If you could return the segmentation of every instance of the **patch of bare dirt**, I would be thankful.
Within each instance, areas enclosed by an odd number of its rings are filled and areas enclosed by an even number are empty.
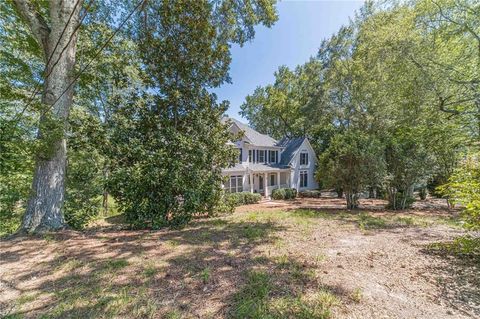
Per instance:
[[[478,318],[480,314],[480,289],[477,284],[480,266],[476,263],[428,253],[428,244],[447,241],[464,234],[463,230],[439,222],[423,227],[415,226],[378,229],[363,229],[358,226],[357,212],[344,212],[344,201],[333,198],[287,201],[269,201],[254,205],[240,207],[234,215],[206,220],[199,220],[183,230],[141,231],[120,230],[116,225],[103,224],[83,233],[67,231],[58,234],[33,237],[14,237],[0,241],[0,315],[17,314],[31,319],[44,315],[55,318],[80,317],[146,317],[161,318],[176,313],[188,318],[228,318],[235,306],[233,297],[245,282],[245,273],[255,269],[264,269],[272,276],[284,276],[279,263],[290,263],[296,279],[290,283],[287,290],[300,292],[323,287],[343,301],[333,312],[333,318]],[[367,211],[373,216],[417,216],[435,220],[452,215],[441,202],[430,201],[409,211],[399,213],[382,210],[383,200],[361,200],[362,210]],[[328,212],[327,216],[303,215],[294,213],[301,208]]]

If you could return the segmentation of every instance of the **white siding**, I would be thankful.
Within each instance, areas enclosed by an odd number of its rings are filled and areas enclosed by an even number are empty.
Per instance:
[[[292,159],[291,164],[293,169],[291,173],[291,187],[295,188],[299,191],[309,189],[318,189],[318,184],[315,179],[316,157],[314,152],[307,140],[305,140]],[[308,184],[307,187],[300,187],[300,171],[307,171],[307,180]],[[300,165],[300,153],[304,152],[308,153],[308,165]]]

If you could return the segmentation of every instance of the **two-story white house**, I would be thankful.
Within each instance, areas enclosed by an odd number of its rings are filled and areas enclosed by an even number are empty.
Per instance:
[[[278,141],[267,135],[258,132],[247,125],[231,118],[226,117],[221,121],[231,123],[230,130],[235,134],[243,132],[242,139],[233,143],[239,151],[238,161],[232,166],[223,170],[223,174],[228,177],[223,187],[230,192],[237,192],[248,191],[254,193],[259,193],[266,197],[270,196],[273,190],[277,188],[294,188],[298,191],[319,188],[314,176],[317,162],[315,153],[307,138],[284,138]]]

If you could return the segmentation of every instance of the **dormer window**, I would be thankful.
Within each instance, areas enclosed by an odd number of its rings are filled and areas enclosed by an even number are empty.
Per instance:
[[[300,153],[300,165],[308,165],[308,154],[307,152],[304,152]]]

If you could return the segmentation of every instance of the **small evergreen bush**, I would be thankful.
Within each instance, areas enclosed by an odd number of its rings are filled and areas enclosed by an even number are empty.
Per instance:
[[[296,189],[290,188],[281,188],[273,190],[271,197],[276,200],[287,200],[296,198],[297,194],[297,193]]]
[[[285,199],[295,199],[297,196],[297,190],[293,188],[286,188],[285,191]]]
[[[261,195],[257,193],[243,192],[238,192],[240,193],[235,193],[227,194],[226,197],[227,206],[231,206],[236,207],[236,206],[252,204],[258,203],[261,199]]]
[[[278,189],[274,189],[272,192],[271,197],[276,200],[284,200],[286,196],[286,192],[284,188],[280,188]]]

